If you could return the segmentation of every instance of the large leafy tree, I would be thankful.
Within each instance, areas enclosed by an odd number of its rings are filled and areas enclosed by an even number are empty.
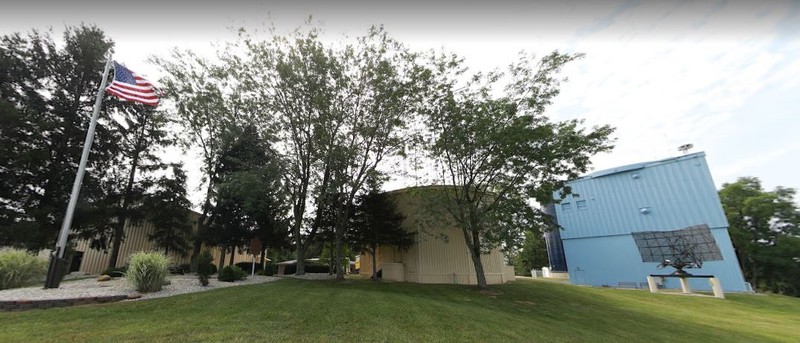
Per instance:
[[[404,216],[397,211],[396,205],[388,194],[375,191],[371,191],[358,197],[355,208],[349,236],[351,243],[355,247],[370,254],[372,258],[372,279],[377,282],[377,259],[376,255],[379,247],[387,247],[392,246],[404,249],[410,248],[414,244],[416,233],[408,231],[402,227]]]
[[[796,193],[794,189],[779,187],[772,191],[765,191],[759,179],[754,177],[743,177],[732,183],[725,183],[719,193],[724,210],[730,226],[729,231],[746,278],[756,288],[783,294],[800,295],[800,230],[800,212],[794,200]]]
[[[91,115],[95,96],[100,84],[106,52],[114,45],[99,28],[91,26],[68,27],[63,36],[64,46],[57,45],[50,35],[34,31],[28,35],[12,34],[0,37],[0,180],[0,245],[15,245],[33,249],[49,248],[53,246],[63,218]],[[96,221],[97,216],[87,216],[87,211],[93,209],[104,198],[101,180],[117,152],[115,134],[107,125],[108,114],[115,108],[113,101],[103,108],[90,158],[73,227],[79,231],[99,227],[106,229],[109,221]]]
[[[226,145],[236,137],[239,128],[253,122],[254,110],[252,104],[245,95],[249,93],[242,89],[236,60],[223,51],[219,55],[219,61],[213,62],[190,51],[174,50],[170,58],[155,58],[151,59],[168,74],[160,80],[167,97],[175,102],[175,115],[177,122],[182,129],[179,142],[187,151],[199,151],[202,175],[201,183],[198,187],[204,194],[201,206],[202,211],[197,220],[191,258],[193,269],[204,241],[208,239],[214,219],[212,215],[216,205],[218,172],[216,168]]]
[[[306,32],[297,31],[292,37],[275,36],[272,41],[255,41],[246,36],[243,42],[247,48],[250,62],[242,65],[244,84],[256,90],[264,105],[268,107],[270,118],[274,113],[278,151],[285,156],[284,180],[291,204],[291,232],[295,245],[298,275],[304,274],[306,252],[316,239],[322,217],[323,205],[312,209],[309,204],[320,204],[320,199],[329,192],[331,155],[329,151],[336,133],[342,122],[332,110],[333,95],[340,72],[331,52],[326,50],[318,38],[318,31],[312,29]],[[307,213],[313,211],[317,214],[311,222]]]
[[[333,226],[338,260],[342,258],[343,240],[355,196],[364,190],[365,182],[387,156],[397,153],[405,142],[405,136],[401,133],[409,116],[420,101],[420,69],[414,62],[416,56],[392,39],[380,28],[373,28],[355,43],[338,48],[328,48],[318,39],[319,31],[313,28],[287,37],[276,37],[273,41],[263,42],[246,41],[252,61],[246,64],[248,79],[247,83],[258,89],[274,115],[276,123],[279,151],[287,157],[285,178],[292,204],[292,234],[296,244],[297,273],[302,275],[307,250],[318,236],[326,208],[323,199],[331,193],[342,197],[332,209],[335,217]],[[339,267],[338,276],[342,277],[343,271]]]
[[[461,229],[476,271],[478,287],[487,287],[480,254],[504,243],[517,241],[523,227],[532,227],[542,216],[527,205],[527,198],[544,203],[550,202],[554,190],[562,188],[565,181],[588,170],[591,155],[612,149],[609,138],[614,129],[605,126],[583,129],[580,120],[556,122],[549,120],[544,111],[558,93],[561,79],[558,74],[563,65],[581,56],[554,52],[539,60],[523,55],[519,61],[510,65],[507,73],[495,72],[474,75],[464,84],[459,84],[454,76],[463,76],[460,60],[453,57],[440,57],[437,62],[439,85],[432,96],[428,122],[433,140],[429,150],[438,167],[440,182],[450,186],[443,188],[447,199],[443,203],[457,227]],[[506,81],[505,87],[498,87],[501,81]]]
[[[269,247],[278,247],[282,245],[286,232],[283,225],[286,211],[280,161],[268,145],[269,140],[261,136],[254,126],[246,126],[241,132],[224,150],[216,167],[218,173],[216,182],[217,188],[217,204],[214,210],[219,232],[215,234],[219,244],[233,251],[244,246],[253,238],[259,238],[262,242],[262,249]]]
[[[356,43],[343,49],[337,56],[342,69],[341,80],[335,94],[334,111],[340,114],[343,124],[335,137],[332,153],[332,189],[343,197],[334,212],[336,216],[335,226],[336,260],[341,261],[343,257],[343,244],[356,196],[367,188],[369,181],[381,178],[377,168],[388,157],[402,153],[403,149],[410,141],[409,125],[421,109],[430,73],[418,63],[418,54],[411,52],[391,37],[380,27],[372,27],[366,35],[358,39]],[[337,278],[342,279],[345,271],[337,267]]]

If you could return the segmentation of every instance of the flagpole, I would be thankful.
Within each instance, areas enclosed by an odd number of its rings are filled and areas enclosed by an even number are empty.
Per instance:
[[[85,140],[82,154],[79,166],[74,182],[70,198],[63,222],[59,233],[59,237],[53,253],[51,259],[44,288],[58,288],[62,278],[61,274],[65,266],[64,256],[66,249],[67,240],[72,222],[75,209],[79,195],[84,173],[94,136],[97,121],[102,103],[103,94],[107,84],[107,80],[112,60],[110,50],[107,54],[107,60],[103,72],[101,84],[98,90],[90,123]]]

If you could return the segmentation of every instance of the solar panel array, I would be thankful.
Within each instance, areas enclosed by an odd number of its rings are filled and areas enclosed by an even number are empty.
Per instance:
[[[666,260],[674,261],[679,260],[687,261],[688,260],[695,261],[696,267],[702,264],[703,261],[717,261],[723,259],[719,248],[707,224],[702,224],[688,227],[683,229],[668,231],[656,231],[636,232],[632,234],[641,256],[643,262],[662,262]]]

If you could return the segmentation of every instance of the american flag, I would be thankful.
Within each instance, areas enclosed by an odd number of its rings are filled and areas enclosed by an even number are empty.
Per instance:
[[[146,105],[157,106],[159,101],[158,97],[156,93],[156,89],[150,82],[134,73],[125,67],[115,61],[114,64],[114,79],[110,85],[106,88],[107,92],[120,98],[141,103]]]

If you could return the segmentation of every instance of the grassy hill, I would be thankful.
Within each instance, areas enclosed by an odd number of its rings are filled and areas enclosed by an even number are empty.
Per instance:
[[[800,341],[800,299],[778,296],[731,294],[724,300],[712,298],[649,293],[645,291],[587,288],[542,281],[522,280],[483,292],[471,287],[451,285],[426,285],[399,283],[373,283],[367,280],[327,281],[306,281],[287,279],[271,283],[236,287],[153,300],[0,314],[0,340],[5,342],[76,341],[141,341],[145,342],[220,341],[230,342],[287,341],[325,342],[332,341],[376,341],[399,342],[411,341],[550,342],[643,342],[737,342]]]

